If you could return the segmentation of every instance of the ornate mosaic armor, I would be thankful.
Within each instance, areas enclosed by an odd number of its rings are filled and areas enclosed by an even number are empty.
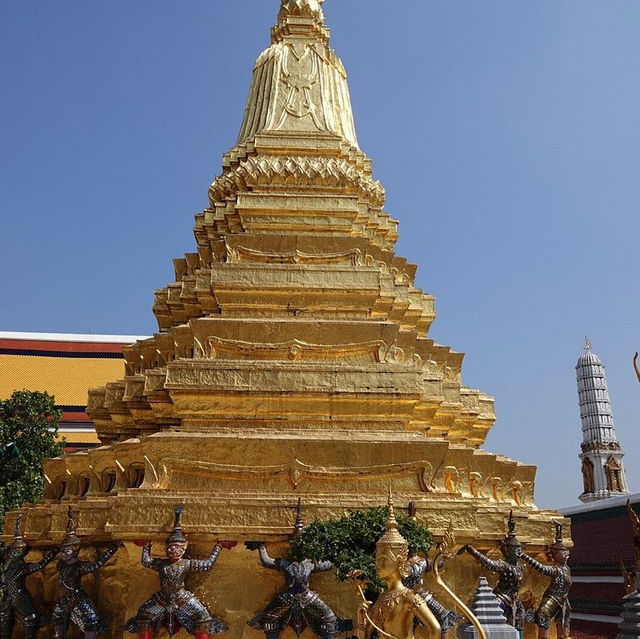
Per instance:
[[[414,556],[409,559],[410,571],[409,575],[402,579],[403,584],[412,590],[421,597],[439,622],[443,633],[449,630],[457,623],[463,619],[453,611],[449,610],[436,600],[433,595],[423,587],[423,576],[429,569],[429,564],[426,559],[418,556]]]
[[[262,565],[267,568],[280,570],[285,576],[287,589],[277,594],[264,611],[248,622],[250,626],[264,631],[268,639],[277,639],[287,626],[291,625],[295,632],[299,635],[307,624],[317,637],[324,639],[332,639],[336,631],[337,618],[333,612],[322,600],[318,594],[310,589],[309,584],[312,573],[327,571],[332,568],[331,562],[313,562],[306,559],[301,562],[293,562],[282,558],[276,559],[270,558],[264,546],[260,544],[259,552]]]
[[[532,621],[541,628],[548,629],[552,620],[562,627],[569,627],[571,609],[568,599],[568,595],[572,582],[571,573],[568,565],[545,565],[523,553],[522,559],[535,570],[541,574],[551,578],[551,582],[543,594],[541,602],[536,611],[528,611],[527,620]]]
[[[39,625],[40,617],[25,583],[26,577],[41,570],[51,562],[56,555],[58,551],[49,551],[39,562],[26,562],[24,558],[29,549],[25,546],[21,548],[11,548],[7,550],[7,556],[0,579],[3,597],[0,609],[0,639],[11,639],[15,617],[19,618],[23,625],[26,639],[35,639]]]
[[[136,615],[127,621],[124,627],[127,632],[136,633],[151,629],[156,633],[163,625],[171,636],[177,633],[181,627],[191,634],[201,631],[213,636],[227,630],[222,621],[211,616],[203,604],[185,586],[185,578],[191,572],[203,572],[212,569],[221,551],[221,545],[216,545],[207,560],[184,559],[174,562],[168,559],[151,557],[151,544],[147,544],[142,551],[142,565],[158,572],[160,580],[160,590],[141,606]]]
[[[113,546],[98,556],[96,560],[91,562],[78,560],[77,555],[73,561],[59,561],[57,565],[60,595],[53,612],[53,622],[56,629],[54,637],[64,637],[69,621],[71,621],[83,632],[99,633],[104,631],[109,623],[100,617],[96,608],[82,587],[81,582],[82,576],[94,572],[104,565],[117,552],[118,546]]]
[[[498,575],[498,582],[493,591],[498,599],[509,624],[521,631],[524,627],[524,608],[518,595],[523,579],[524,573],[522,565],[518,562],[513,564],[503,560],[492,560],[471,546],[467,546],[467,551],[484,567]]]

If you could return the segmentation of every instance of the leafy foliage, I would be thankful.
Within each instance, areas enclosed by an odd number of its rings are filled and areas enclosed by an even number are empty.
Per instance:
[[[53,396],[47,393],[26,391],[15,391],[9,399],[0,401],[0,527],[3,523],[5,513],[26,503],[41,500],[43,488],[43,460],[60,454],[63,444],[56,441],[61,412],[55,408]]]
[[[384,532],[388,514],[388,506],[372,508],[365,511],[354,511],[342,518],[323,521],[314,521],[307,526],[303,533],[291,542],[291,558],[300,562],[304,557],[315,561],[330,560],[336,568],[336,577],[343,582],[352,570],[361,570],[363,578],[367,580],[378,590],[382,590],[382,584],[376,573],[375,566],[375,555],[376,543]],[[398,527],[401,534],[408,542],[410,552],[427,555],[433,544],[432,535],[428,529],[405,515],[397,514]]]

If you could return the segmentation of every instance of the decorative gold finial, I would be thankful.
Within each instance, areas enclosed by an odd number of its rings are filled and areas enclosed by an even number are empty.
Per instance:
[[[583,349],[584,347],[585,352],[590,352],[592,349],[592,344],[590,340],[587,336],[585,336],[585,340],[583,344]]]
[[[385,548],[391,548],[398,552],[404,556],[408,555],[408,543],[405,539],[399,532],[397,522],[395,515],[391,489],[389,486],[388,505],[388,513],[385,531],[376,544],[378,550]]]
[[[322,6],[323,0],[281,0],[281,4],[277,23],[272,30],[272,43],[279,42],[286,38],[293,38],[299,40],[305,40],[327,43],[329,39],[329,30],[326,26]]]
[[[394,507],[391,486],[389,486],[388,491],[388,511],[387,530],[391,529],[389,528],[397,529],[397,521],[395,517]]]
[[[279,17],[281,18],[289,16],[312,17],[324,20],[322,9],[323,0],[281,0],[281,5]]]

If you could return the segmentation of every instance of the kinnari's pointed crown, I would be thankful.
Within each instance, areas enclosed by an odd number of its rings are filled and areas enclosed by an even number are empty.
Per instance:
[[[404,537],[399,533],[397,522],[395,515],[393,501],[391,492],[389,489],[388,504],[388,514],[385,531],[378,541],[376,545],[377,550],[389,548],[405,556],[408,554],[408,543]]]

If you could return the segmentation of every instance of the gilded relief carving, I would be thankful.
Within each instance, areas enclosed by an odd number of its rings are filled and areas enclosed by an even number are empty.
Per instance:
[[[209,198],[212,206],[228,197],[234,197],[238,191],[257,186],[272,186],[278,183],[284,186],[322,186],[326,188],[339,188],[358,195],[375,207],[380,208],[384,205],[385,191],[381,184],[370,177],[365,171],[346,159],[308,156],[260,157],[250,156],[234,165],[216,178],[209,190]]]
[[[457,468],[453,466],[448,466],[444,468],[444,483],[446,491],[451,494],[459,494],[459,486],[460,474]]]
[[[235,481],[253,481],[282,478],[296,488],[304,482],[321,483],[335,483],[340,484],[345,481],[366,482],[404,477],[411,478],[420,489],[426,492],[431,492],[435,489],[430,483],[431,465],[427,462],[420,461],[397,464],[377,465],[354,467],[329,467],[309,465],[299,460],[292,466],[288,464],[269,466],[224,464],[211,462],[204,462],[166,457],[159,462],[160,474],[156,487],[170,488],[174,476],[210,479],[221,479]]]
[[[231,358],[266,360],[287,360],[296,361],[301,359],[310,360],[334,360],[362,358],[366,361],[373,362],[378,361],[379,352],[385,343],[379,340],[357,344],[312,344],[301,340],[295,339],[285,342],[272,344],[228,339],[213,336],[208,339],[208,349],[205,349],[205,353],[210,359]]]

